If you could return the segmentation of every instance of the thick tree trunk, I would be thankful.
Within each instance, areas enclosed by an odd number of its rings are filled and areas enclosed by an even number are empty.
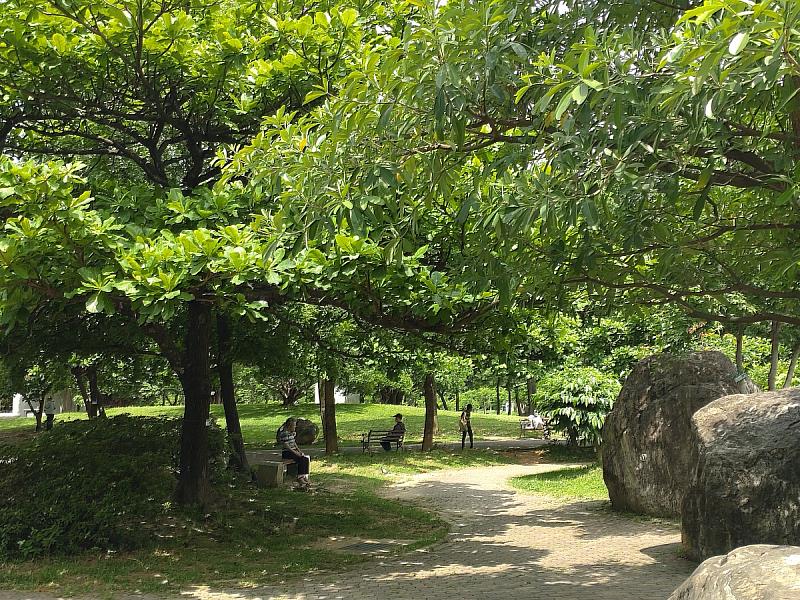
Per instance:
[[[743,329],[738,329],[736,336],[736,352],[735,357],[737,373],[741,374],[744,372],[743,361]]]
[[[792,354],[788,370],[783,386],[783,388],[791,387],[795,372],[798,361],[800,358],[800,341],[795,346]]]
[[[246,473],[250,469],[245,450],[236,400],[233,376],[233,368],[231,334],[230,322],[224,314],[217,314],[217,323],[218,363],[217,369],[220,383],[220,394],[224,410],[229,444],[232,454],[228,463],[235,469]]]
[[[204,504],[209,500],[210,488],[208,468],[208,437],[207,422],[209,411],[211,386],[209,354],[211,323],[211,307],[199,301],[191,301],[188,308],[188,318],[181,379],[185,400],[185,408],[180,443],[180,467],[175,495],[176,502],[181,505]]]
[[[499,415],[501,411],[500,402],[500,378],[497,378],[496,385],[496,414]]]
[[[303,390],[298,386],[296,381],[291,379],[283,382],[279,385],[279,393],[281,394],[283,407],[287,407],[295,405],[301,398],[303,394]]]
[[[322,391],[321,404],[323,407],[323,417],[322,421],[324,438],[325,438],[326,454],[334,454],[338,452],[338,439],[336,419],[335,390],[334,381],[331,379],[324,379],[322,383]]]
[[[778,368],[780,344],[779,343],[779,334],[781,326],[781,323],[777,321],[772,321],[771,340],[771,360],[768,381],[768,387],[769,391],[774,391],[776,388],[777,372]]]
[[[423,452],[432,450],[433,444],[434,433],[436,425],[436,399],[435,382],[433,373],[427,373],[425,377],[424,388],[425,407],[426,411],[425,416],[425,422],[422,448]]]

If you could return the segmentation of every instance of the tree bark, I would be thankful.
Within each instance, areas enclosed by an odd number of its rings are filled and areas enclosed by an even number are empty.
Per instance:
[[[91,406],[92,408],[89,417],[106,416],[103,407],[102,396],[99,389],[97,378],[97,370],[96,366],[92,365],[86,368],[88,383],[89,381],[89,394]]]
[[[208,437],[207,422],[209,411],[211,386],[209,354],[211,322],[211,307],[196,300],[189,303],[181,379],[185,400],[185,408],[180,441],[180,467],[175,495],[176,502],[181,505],[204,504],[210,499],[210,486],[208,474]]]
[[[384,404],[398,405],[402,404],[404,397],[404,393],[402,389],[387,386],[380,389],[380,402]]]
[[[517,412],[518,417],[523,415],[523,411],[522,407],[520,403],[519,392],[518,388],[514,387],[514,397],[515,405]]]
[[[83,400],[85,409],[87,414],[87,417],[92,418],[91,408],[91,401],[84,377],[84,368],[79,366],[71,368],[71,371],[78,387]]]
[[[500,408],[500,378],[497,378],[496,383],[496,414],[499,415],[501,411]]]
[[[512,412],[512,389],[511,379],[509,378],[507,382],[506,390],[507,392],[507,415],[511,416]]]
[[[449,410],[447,404],[445,395],[444,391],[438,390],[437,389],[437,393],[441,401],[443,411],[444,410]]]
[[[322,383],[322,391],[321,404],[323,407],[323,433],[325,440],[326,454],[333,454],[338,452],[337,426],[336,421],[335,388],[333,379],[324,379]]]
[[[781,323],[777,321],[772,321],[771,340],[771,360],[768,381],[768,387],[769,391],[774,391],[776,387],[777,372],[778,368],[780,346],[779,341],[779,334],[781,326]]]
[[[740,374],[744,372],[743,363],[743,331],[740,327],[737,332],[736,337],[736,353],[735,357],[737,373]]]
[[[529,377],[526,382],[527,406],[527,410],[528,414],[533,414],[533,401],[532,396],[536,393],[537,389],[537,382],[535,378]]]
[[[224,410],[229,444],[232,454],[228,463],[235,469],[247,473],[250,469],[245,450],[236,400],[233,376],[233,359],[230,322],[226,315],[217,314],[217,329],[218,363],[217,368],[220,384],[220,394]]]
[[[432,451],[435,426],[436,408],[437,401],[436,399],[435,382],[433,373],[427,373],[425,377],[424,386],[425,410],[425,422],[422,449],[424,451]]]
[[[458,412],[460,411],[460,395],[458,390],[456,390],[455,395],[455,411]]]
[[[795,372],[798,361],[800,358],[800,341],[795,346],[792,354],[788,370],[783,386],[783,388],[787,388],[791,387]]]

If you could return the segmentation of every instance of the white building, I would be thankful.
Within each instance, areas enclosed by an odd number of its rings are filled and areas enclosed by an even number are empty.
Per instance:
[[[335,404],[359,404],[361,400],[360,394],[354,393],[347,393],[341,389],[335,388],[334,391]],[[321,397],[319,384],[315,384],[314,391],[315,404],[320,404],[320,397]]]

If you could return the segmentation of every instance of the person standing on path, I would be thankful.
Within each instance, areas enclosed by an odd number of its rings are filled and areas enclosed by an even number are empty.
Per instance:
[[[470,449],[474,448],[474,443],[473,432],[471,426],[471,415],[473,407],[468,403],[464,410],[461,414],[459,422],[459,426],[462,433],[462,451],[465,447],[466,436],[469,435],[470,445]]]
[[[310,488],[309,474],[310,470],[310,456],[303,453],[297,445],[295,438],[296,418],[290,416],[278,432],[278,440],[282,447],[282,458],[294,461],[298,466],[298,474],[297,479],[299,488],[306,489]]]

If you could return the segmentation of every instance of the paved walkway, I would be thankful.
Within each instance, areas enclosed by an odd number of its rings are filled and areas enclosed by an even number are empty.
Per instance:
[[[401,600],[508,600],[540,598],[548,600],[665,600],[697,565],[679,558],[679,531],[676,525],[636,520],[611,513],[598,502],[560,502],[541,496],[516,493],[507,486],[507,478],[559,468],[555,465],[512,465],[449,471],[417,476],[387,489],[387,495],[420,504],[441,514],[453,524],[449,540],[432,548],[366,565],[365,572],[348,572],[334,575],[322,573],[274,587],[238,590],[189,589],[181,595],[188,600],[363,600],[381,598]],[[44,597],[37,594],[0,593],[0,600]]]
[[[679,558],[679,529],[674,525],[635,520],[610,513],[598,503],[561,503],[542,496],[519,494],[507,488],[508,477],[551,470],[555,465],[520,466],[516,465],[460,470],[418,476],[389,490],[389,496],[419,503],[436,511],[454,524],[449,541],[432,548],[366,566],[364,573],[322,574],[279,586],[227,593],[201,589],[185,592],[184,597],[206,600],[313,600],[393,598],[399,600],[455,600],[462,597],[479,600],[508,600],[538,598],[555,600],[665,600],[694,569],[694,564]]]

